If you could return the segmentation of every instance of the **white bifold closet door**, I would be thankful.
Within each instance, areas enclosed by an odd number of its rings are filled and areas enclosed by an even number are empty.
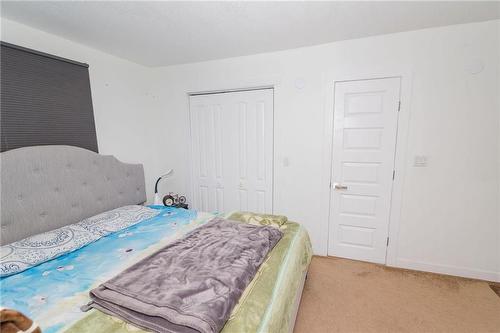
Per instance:
[[[219,93],[190,96],[191,148],[192,148],[191,161],[193,193],[192,205],[195,210],[226,212],[237,210],[272,213],[273,165],[273,89],[255,90]]]

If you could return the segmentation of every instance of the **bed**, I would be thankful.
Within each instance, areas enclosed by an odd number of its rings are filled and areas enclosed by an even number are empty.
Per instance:
[[[282,231],[282,238],[267,255],[236,304],[221,332],[292,332],[312,252],[308,234],[300,224],[289,221],[282,217],[239,212],[205,212],[156,206],[142,206],[146,200],[143,165],[124,164],[111,156],[105,156],[80,148],[65,146],[39,146],[16,149],[1,154],[1,214],[2,270],[11,271],[11,275],[0,278],[1,306],[18,310],[33,318],[45,332],[125,332],[142,330],[126,322],[97,310],[84,307],[89,301],[89,291],[122,271],[169,244],[218,217],[241,222],[268,225],[273,224]],[[7,245],[28,238],[54,257],[31,267],[20,268],[8,261],[10,249]],[[76,227],[91,221],[102,221],[102,216],[113,219],[117,211],[134,216],[138,222],[127,224],[91,224],[98,227],[99,237],[80,237]],[[85,240],[70,248],[59,247],[64,237]],[[39,234],[50,235],[48,239],[37,238]]]

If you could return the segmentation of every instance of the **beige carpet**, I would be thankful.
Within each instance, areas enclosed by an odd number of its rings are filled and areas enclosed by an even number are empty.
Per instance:
[[[500,298],[485,282],[427,273],[389,268],[384,266],[349,260],[329,257],[314,257],[311,264],[296,322],[294,333],[336,332],[500,332]]]

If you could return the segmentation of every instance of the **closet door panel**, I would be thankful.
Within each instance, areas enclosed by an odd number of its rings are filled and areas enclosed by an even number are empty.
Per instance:
[[[272,213],[272,191],[273,143],[273,89],[269,89],[190,96],[192,164],[192,181],[194,189],[193,208],[208,211],[225,211],[242,210],[266,213]]]

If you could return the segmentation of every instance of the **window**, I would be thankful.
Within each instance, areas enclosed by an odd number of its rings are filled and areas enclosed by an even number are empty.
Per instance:
[[[26,146],[45,145],[66,145],[77,146],[97,152],[98,150],[89,77],[88,65],[3,42],[1,48],[0,84],[1,88],[0,106],[1,110],[1,152]]]

